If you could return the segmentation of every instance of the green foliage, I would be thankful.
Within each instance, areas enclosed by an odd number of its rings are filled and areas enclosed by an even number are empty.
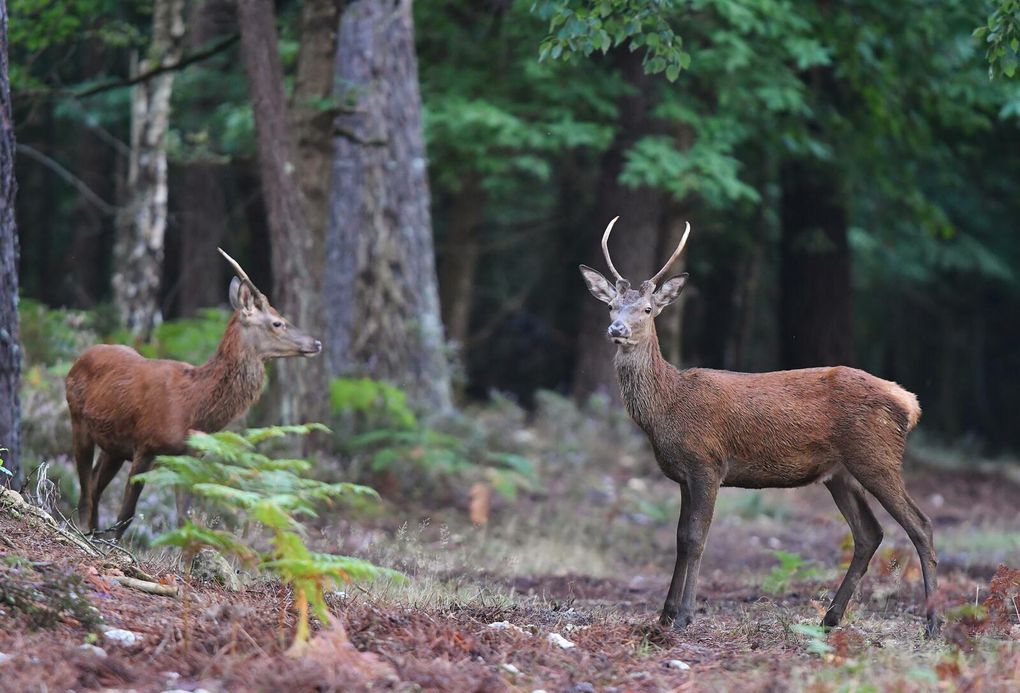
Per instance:
[[[569,58],[576,55],[589,56],[597,51],[605,54],[611,49],[626,44],[631,51],[644,48],[643,66],[646,72],[651,74],[664,72],[669,82],[675,82],[681,71],[690,65],[691,55],[684,51],[682,38],[671,28],[675,17],[672,12],[677,3],[666,0],[600,0],[585,2],[581,0],[535,0],[532,11],[548,23],[548,34],[541,42],[539,49],[539,60]]]
[[[473,449],[465,437],[443,432],[421,422],[407,406],[405,393],[392,385],[368,379],[336,379],[330,383],[330,400],[333,415],[342,419],[347,432],[338,443],[346,455],[366,462],[368,470],[373,473],[392,471],[410,472],[418,483],[460,477],[468,480],[484,478],[503,496],[513,499],[520,488],[530,488],[535,476],[534,466],[528,458],[508,453]]]
[[[5,466],[3,457],[4,453],[10,453],[9,449],[5,447],[0,447],[0,473],[1,473],[9,477],[13,477],[13,473],[8,469]]]
[[[1020,58],[1020,0],[995,0],[993,8],[987,19],[986,24],[975,29],[973,33],[974,37],[985,44],[989,78],[993,80],[996,75],[1004,75],[1010,79],[1015,76]]]
[[[762,588],[767,593],[776,595],[785,593],[793,582],[813,579],[820,575],[819,570],[813,566],[812,562],[802,557],[799,554],[778,550],[772,553],[779,562],[770,572],[763,581]]]
[[[155,329],[149,342],[141,344],[136,344],[128,331],[122,328],[115,331],[109,336],[111,341],[130,345],[134,347],[144,356],[150,358],[162,358],[178,360],[193,364],[203,363],[214,353],[223,335],[229,315],[224,309],[208,308],[200,311],[196,317],[179,319],[162,323]]]
[[[81,352],[95,341],[94,326],[94,317],[87,312],[49,308],[40,302],[23,297],[19,302],[19,330],[27,369],[36,366],[53,366],[61,363],[73,361]]]
[[[827,634],[824,628],[818,625],[800,624],[795,624],[791,626],[791,630],[804,637],[807,641],[807,650],[809,653],[821,656],[832,652],[834,648],[827,643]]]
[[[153,470],[134,479],[154,486],[184,488],[227,514],[244,529],[259,526],[269,534],[271,549],[260,551],[230,531],[200,526],[190,519],[183,526],[160,535],[154,544],[175,546],[183,550],[187,562],[201,547],[209,547],[255,565],[294,587],[299,613],[295,647],[301,646],[308,638],[307,607],[309,603],[320,620],[328,622],[329,616],[324,599],[324,591],[329,585],[384,577],[402,581],[403,575],[356,558],[311,552],[302,538],[307,533],[301,517],[315,517],[317,505],[352,498],[377,498],[375,491],[367,487],[349,483],[327,483],[299,476],[312,466],[307,460],[271,458],[259,451],[259,445],[289,435],[306,435],[314,431],[329,432],[321,423],[253,429],[244,432],[192,433],[188,442],[194,455],[157,457]]]

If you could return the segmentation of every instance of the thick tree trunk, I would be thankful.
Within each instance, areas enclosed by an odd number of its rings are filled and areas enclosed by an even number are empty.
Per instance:
[[[138,338],[145,339],[161,320],[159,293],[163,262],[168,197],[166,139],[169,126],[170,104],[174,73],[170,71],[136,85],[132,94],[131,156],[128,178],[127,203],[118,217],[114,258],[115,272],[113,278],[114,301],[120,320]],[[184,0],[156,0],[153,9],[153,36],[147,55],[136,67],[135,73],[144,72],[159,65],[180,60],[184,36]]]
[[[650,187],[634,188],[622,185],[619,180],[625,161],[625,154],[639,139],[653,132],[653,124],[650,79],[644,74],[640,54],[619,49],[613,58],[627,81],[635,87],[633,92],[624,96],[619,103],[619,129],[615,140],[603,158],[595,216],[591,229],[590,251],[586,263],[609,276],[600,248],[601,235],[607,223],[615,216],[620,217],[610,240],[610,249],[615,267],[635,286],[652,276],[659,267],[656,263],[665,202],[663,193]],[[607,395],[619,402],[619,390],[613,365],[614,346],[606,338],[609,310],[604,304],[593,299],[584,301],[578,335],[578,345],[573,387],[574,396],[582,400],[596,393]],[[583,287],[578,276],[578,286]]]
[[[296,161],[295,178],[306,202],[306,219],[310,229],[313,257],[322,258],[325,248],[325,232],[328,218],[330,183],[333,159],[333,123],[337,110],[332,106],[334,67],[340,0],[306,0],[302,5],[300,25],[300,45],[290,109],[291,119],[296,139]],[[321,287],[322,262],[316,264],[316,286]]]
[[[15,145],[8,73],[8,53],[7,36],[8,18],[6,1],[0,0],[0,448],[7,448],[0,452],[4,467],[15,476],[0,474],[0,486],[6,485],[8,479],[14,488],[20,488],[22,481],[20,450],[20,400],[19,396],[21,357],[18,316],[18,239],[15,221],[15,206],[16,184],[14,172],[15,158]]]
[[[331,372],[335,375],[358,373],[393,382],[408,391],[415,404],[433,411],[451,408],[450,380],[440,314],[429,205],[429,194],[410,0],[360,0],[349,5],[341,19],[336,62],[337,100],[352,107],[338,118],[327,251],[326,303],[330,310],[327,347]]]
[[[313,229],[308,220],[306,204],[296,174],[299,166],[289,121],[277,41],[273,3],[269,0],[239,0],[238,7],[242,53],[255,119],[262,193],[268,215],[273,276],[272,302],[292,322],[314,334],[318,334],[322,323],[320,316],[320,295],[321,255],[316,256]],[[277,384],[275,398],[279,403],[279,419],[285,423],[323,419],[325,411],[326,392],[323,359],[283,359],[276,363]]]
[[[228,166],[211,160],[198,160],[180,164],[173,172],[170,200],[173,216],[171,222],[176,240],[175,304],[178,316],[192,316],[201,308],[220,305],[226,302],[229,271],[218,252],[228,225],[228,203],[224,180]],[[186,44],[189,51],[197,50],[229,31],[234,31],[235,18],[233,4],[228,0],[206,0],[193,5],[189,14]],[[206,94],[199,99],[198,107],[211,110],[220,104],[216,94]]]
[[[850,264],[851,260],[847,237],[847,213],[836,169],[832,165],[819,162],[796,161],[784,166],[782,172],[781,222],[782,226],[780,296],[781,359],[784,368],[793,368],[830,365],[852,365],[854,361]]]

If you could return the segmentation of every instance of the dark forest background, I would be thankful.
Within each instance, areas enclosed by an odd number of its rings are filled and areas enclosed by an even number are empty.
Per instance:
[[[8,5],[22,306],[88,310],[93,329],[144,343],[158,326],[226,303],[230,270],[215,251],[219,245],[236,257],[285,316],[323,338],[328,356],[311,367],[280,364],[274,419],[316,420],[329,376],[360,374],[393,381],[421,408],[444,410],[503,391],[527,405],[538,390],[616,397],[605,308],[586,292],[576,270],[581,261],[603,270],[599,240],[609,218],[621,216],[611,243],[617,268],[635,282],[653,275],[675,245],[686,220],[694,227],[682,269],[692,274],[683,305],[658,319],[664,354],[677,365],[754,371],[842,363],[861,367],[918,393],[928,433],[992,454],[1019,448],[1020,234],[1020,86],[1010,79],[1016,64],[1016,19],[975,2],[897,2],[550,0],[291,2],[208,0],[151,2],[12,0]]]

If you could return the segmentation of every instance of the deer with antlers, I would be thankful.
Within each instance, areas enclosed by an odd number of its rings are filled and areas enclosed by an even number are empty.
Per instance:
[[[655,317],[678,298],[688,279],[687,273],[662,281],[684,249],[690,230],[689,223],[675,251],[660,271],[636,289],[615,269],[607,247],[616,218],[611,221],[602,237],[602,250],[615,284],[590,267],[579,266],[588,290],[611,308],[608,338],[618,345],[614,363],[627,412],[648,436],[661,472],[680,485],[682,503],[678,527],[676,563],[659,623],[680,628],[692,623],[701,561],[719,487],[762,488],[801,487],[821,480],[850,526],[854,544],[853,558],[821,625],[836,627],[882,539],[882,528],[869,507],[865,492],[870,493],[906,531],[920,558],[926,599],[926,635],[936,634],[940,625],[932,600],[937,584],[932,524],[906,491],[901,468],[907,435],[922,415],[916,397],[898,385],[853,368],[838,366],[763,373],[741,373],[698,368],[679,370],[663,359],[655,329]]]
[[[234,311],[216,351],[202,367],[177,361],[144,358],[128,346],[99,344],[88,349],[74,362],[66,378],[66,397],[71,417],[73,448],[80,483],[79,522],[88,532],[97,530],[99,499],[126,460],[131,460],[130,473],[114,532],[119,540],[132,520],[143,485],[131,479],[149,470],[156,455],[186,454],[189,431],[218,432],[250,408],[258,400],[263,386],[265,361],[276,358],[315,356],[321,352],[322,343],[295,327],[280,315],[234,259],[219,249],[236,273],[229,286],[229,298]],[[98,461],[94,464],[95,449],[99,448]]]

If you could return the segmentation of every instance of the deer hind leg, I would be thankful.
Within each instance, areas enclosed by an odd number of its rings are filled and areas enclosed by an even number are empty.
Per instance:
[[[854,553],[846,574],[842,581],[822,622],[823,627],[834,627],[839,623],[860,580],[866,572],[872,558],[883,538],[882,529],[868,505],[863,489],[857,481],[843,471],[825,482],[837,506],[849,525],[854,543]]]
[[[688,557],[688,526],[690,522],[691,504],[690,493],[686,482],[681,484],[681,495],[682,505],[677,530],[677,553],[674,571],[665,603],[659,621],[661,625],[667,626],[673,624],[679,610],[683,592],[683,588],[687,573]]]
[[[89,531],[97,531],[99,526],[98,518],[100,501],[102,494],[119,471],[125,461],[125,458],[115,457],[101,449],[98,463],[95,468],[92,483],[91,511],[88,527]]]
[[[95,447],[94,441],[85,427],[72,419],[72,435],[73,451],[79,478],[79,486],[80,494],[78,506],[79,525],[86,527],[92,512],[92,476]]]
[[[136,451],[133,458],[122,504],[115,528],[115,537],[119,540],[127,529],[133,519],[139,498],[143,487],[143,483],[135,483],[133,480],[136,475],[148,472],[153,463],[154,456]]]
[[[933,603],[933,599],[937,586],[937,558],[934,547],[933,532],[931,521],[919,508],[907,492],[899,468],[885,472],[859,476],[858,480],[881,504],[892,517],[905,529],[919,556],[925,590],[926,636],[930,638],[940,631],[940,623]]]

